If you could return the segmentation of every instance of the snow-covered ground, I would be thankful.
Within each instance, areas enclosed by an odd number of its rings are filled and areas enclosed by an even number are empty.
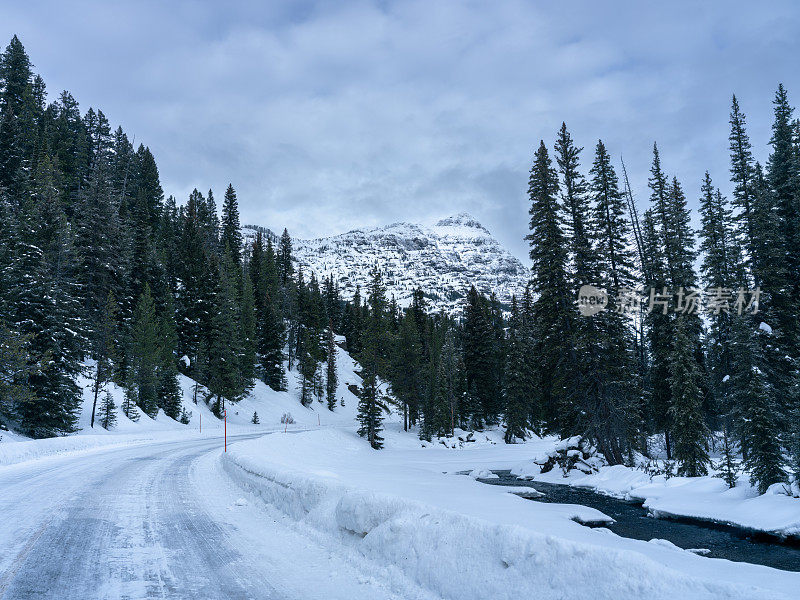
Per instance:
[[[223,460],[229,474],[251,492],[296,520],[327,534],[375,561],[398,567],[413,581],[445,598],[746,598],[793,598],[800,581],[800,575],[754,565],[701,557],[673,546],[622,538],[605,529],[591,529],[574,522],[600,520],[605,517],[596,510],[579,506],[535,503],[516,496],[503,487],[487,486],[455,472],[512,467],[531,455],[552,448],[554,439],[537,439],[530,443],[510,446],[499,443],[499,434],[477,435],[478,441],[454,449],[435,444],[426,448],[390,424],[385,449],[375,453],[351,431],[340,429],[309,431],[289,437],[275,436],[239,443]]]

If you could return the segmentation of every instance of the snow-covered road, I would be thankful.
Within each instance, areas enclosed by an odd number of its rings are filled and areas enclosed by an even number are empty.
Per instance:
[[[221,441],[218,437],[162,442],[98,450],[70,456],[51,457],[0,468],[0,598],[79,598],[429,598],[428,594],[393,573],[374,573],[375,566],[286,519],[282,514],[246,496],[220,468]]]

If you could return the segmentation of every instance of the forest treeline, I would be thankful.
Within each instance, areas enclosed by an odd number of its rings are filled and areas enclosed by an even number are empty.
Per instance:
[[[393,402],[403,411],[405,428],[416,428],[423,439],[500,425],[509,444],[537,433],[585,436],[614,464],[663,451],[681,475],[702,475],[710,468],[709,443],[722,449],[721,470],[731,485],[742,468],[760,488],[800,475],[799,328],[794,301],[800,291],[800,128],[782,85],[776,91],[769,159],[764,166],[755,162],[744,115],[734,97],[729,118],[732,198],[725,198],[708,174],[696,185],[702,228],[694,232],[683,184],[667,175],[655,145],[649,181],[650,204],[640,217],[604,143],[598,142],[588,163],[563,124],[551,150],[542,142],[535,153],[529,177],[531,282],[508,306],[473,289],[465,290],[464,313],[456,317],[431,310],[421,289],[404,309],[388,298],[379,266],[373,267],[370,284],[345,302],[335,281],[302,272],[292,257],[292,239],[262,231],[245,243],[241,233],[236,190],[229,184],[219,213],[213,192],[194,191],[183,204],[163,192],[154,155],[95,109],[83,111],[67,91],[48,103],[45,86],[15,35],[0,59],[0,425],[38,438],[74,431],[83,395],[77,381],[89,381],[100,426],[112,426],[113,400],[103,391],[112,380],[126,391],[122,411],[131,418],[160,411],[186,422],[179,374],[193,378],[195,402],[207,402],[217,414],[246,395],[258,379],[277,390],[287,389],[287,372],[298,380],[298,401],[337,406],[336,333],[362,366],[358,431],[380,449],[383,409]],[[581,316],[576,293],[586,283],[606,291],[609,307],[591,316]],[[709,291],[704,312],[691,309],[699,288]],[[742,290],[748,290],[746,310],[741,311]]]

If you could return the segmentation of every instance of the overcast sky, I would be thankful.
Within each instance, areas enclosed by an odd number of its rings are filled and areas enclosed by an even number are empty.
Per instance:
[[[563,119],[584,151],[584,170],[588,169],[597,139],[602,137],[617,163],[624,156],[640,206],[646,206],[646,180],[653,141],[658,141],[665,170],[680,177],[694,205],[705,169],[728,192],[727,120],[732,92],[739,97],[759,159],[766,158],[772,97],[779,81],[787,85],[792,102],[800,98],[800,4],[796,2],[651,2],[515,2],[378,1],[366,2],[199,2],[2,1],[0,29],[4,44],[17,33],[47,85],[52,100],[61,89],[69,89],[85,110],[94,105],[155,153],[165,191],[183,202],[193,188],[214,189],[219,200],[229,180],[238,191],[243,222],[288,229],[296,237],[313,237],[402,220],[429,222],[456,212],[469,211],[522,259],[527,255],[527,172],[540,138],[550,146]]]

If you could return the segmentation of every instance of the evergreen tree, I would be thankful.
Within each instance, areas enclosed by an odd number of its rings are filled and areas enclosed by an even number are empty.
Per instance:
[[[336,395],[338,384],[336,361],[336,352],[337,350],[334,338],[332,323],[328,322],[326,352],[327,356],[326,373],[326,393],[327,403],[329,410],[333,411],[336,404]]]
[[[112,429],[116,423],[117,418],[116,413],[116,405],[111,394],[107,391],[101,404],[98,416],[100,425],[105,429],[108,430]]]
[[[99,325],[92,337],[92,349],[91,356],[95,363],[94,381],[92,385],[93,399],[92,412],[90,426],[94,428],[95,413],[100,392],[108,382],[113,379],[119,358],[117,347],[118,333],[117,317],[118,309],[113,293],[109,292]],[[107,429],[106,425],[102,426]]]
[[[158,405],[170,418],[179,419],[182,409],[182,393],[179,383],[176,351],[178,346],[178,341],[175,320],[175,313],[171,295],[167,295],[167,304],[158,322],[158,333],[160,352],[160,359],[158,369]]]
[[[22,337],[0,320],[0,424],[9,429],[14,419],[14,406],[36,401],[32,389],[26,384],[30,377],[37,374],[38,365],[31,364],[28,359],[27,348],[31,340],[30,336]]]
[[[509,325],[508,362],[508,370],[504,392],[506,429],[504,438],[506,443],[513,443],[517,440],[526,440],[528,433],[528,403],[533,394],[533,388],[532,375],[527,368],[526,354],[529,350],[529,340],[525,340],[525,330],[522,324],[522,318],[516,302],[516,298],[512,298],[511,315]]]
[[[240,318],[235,283],[235,266],[230,252],[226,251],[222,262],[216,270],[218,274],[212,319],[211,338],[209,342],[209,357],[207,386],[211,395],[217,398],[214,407],[219,416],[224,408],[225,400],[236,403],[246,391],[246,382],[241,378],[240,363],[242,355]]]
[[[260,324],[258,352],[264,382],[276,391],[287,390],[286,376],[283,368],[285,331],[284,325],[271,298],[268,298],[265,305],[263,318]]]
[[[159,384],[158,369],[162,359],[161,349],[159,341],[158,321],[149,285],[145,284],[144,290],[138,300],[133,315],[133,321],[131,331],[131,346],[128,353],[130,361],[130,378],[127,384],[135,390],[135,403],[151,418],[156,416],[159,406]]]
[[[234,189],[230,183],[224,197],[222,212],[222,228],[220,241],[222,248],[229,248],[233,262],[237,265],[241,264],[242,257],[241,256],[242,242],[237,197]]]
[[[674,432],[674,458],[679,461],[678,475],[693,477],[707,474],[707,467],[709,460],[707,449],[708,432],[702,415],[702,392],[700,382],[701,375],[694,354],[694,343],[689,330],[690,325],[683,314],[676,319],[672,354],[670,358],[670,376],[671,404],[669,410]]]
[[[407,431],[411,423],[416,421],[416,416],[419,410],[419,401],[423,394],[424,387],[422,345],[413,308],[406,312],[401,320],[400,328],[393,354],[394,360],[394,365],[392,369],[392,389],[395,397],[403,404],[404,430]]]
[[[559,416],[557,407],[574,398],[574,388],[569,381],[574,373],[575,354],[571,344],[576,327],[567,267],[567,247],[562,228],[561,208],[557,200],[559,188],[557,175],[552,166],[546,146],[541,141],[530,172],[528,194],[530,201],[530,233],[526,238],[530,244],[530,256],[532,263],[531,289],[536,298],[532,308],[532,323],[535,337],[534,354],[539,357],[536,375],[536,395],[534,399],[540,419],[547,423],[548,427],[555,428]]]
[[[769,334],[759,328],[754,328],[744,317],[733,320],[732,352],[730,386],[732,404],[735,408],[735,423],[744,457],[744,465],[750,474],[750,480],[763,494],[771,484],[784,480],[785,476],[783,469],[780,401],[779,390],[775,387],[774,363],[771,359]]]
[[[364,347],[361,354],[362,374],[362,384],[358,409],[359,435],[366,438],[374,450],[383,448],[383,439],[380,434],[383,429],[383,419],[382,410],[379,404],[378,375],[382,353],[383,336],[382,325],[385,308],[385,289],[380,272],[376,265],[371,272],[371,281],[369,289],[368,303],[370,310],[367,328],[365,332]]]
[[[473,428],[481,429],[488,421],[492,421],[497,416],[496,405],[497,391],[494,377],[497,366],[494,354],[492,325],[490,319],[488,303],[472,285],[467,295],[467,304],[465,308],[463,342],[465,371],[467,387],[473,390],[473,403],[471,418]]]
[[[73,240],[59,194],[58,171],[47,155],[39,161],[30,203],[23,207],[23,214],[20,220],[19,247],[9,271],[9,282],[12,294],[9,304],[12,309],[10,323],[27,342],[26,349],[30,364],[36,365],[35,372],[27,379],[32,395],[25,401],[16,403],[14,409],[20,432],[35,437],[46,437],[68,433],[74,430],[80,401],[80,391],[75,380],[80,371],[86,339],[80,318],[81,313],[73,266]]]
[[[280,243],[277,255],[277,270],[280,283],[285,288],[293,273],[292,256],[292,242],[287,230],[285,228],[280,238]]]
[[[260,424],[260,421],[256,411],[255,410],[251,419],[251,423],[254,424]]]
[[[585,370],[583,404],[575,420],[579,425],[575,431],[590,438],[612,463],[620,463],[631,453],[640,423],[640,401],[630,325],[620,309],[621,291],[634,289],[634,263],[629,241],[630,227],[626,219],[624,201],[610,157],[602,141],[598,141],[591,173],[590,193],[595,203],[592,218],[592,226],[596,240],[595,266],[598,286],[607,291],[611,307],[583,321],[588,322],[591,326],[584,325],[586,343],[582,358]]]
[[[251,279],[245,276],[242,280],[240,319],[240,336],[242,348],[240,372],[245,390],[250,390],[254,386],[256,358],[258,341],[254,294]]]
[[[755,251],[755,218],[753,205],[755,201],[755,175],[754,162],[750,140],[746,132],[746,117],[741,111],[735,95],[733,95],[730,122],[731,129],[729,139],[729,146],[731,162],[731,180],[734,184],[733,203],[738,210],[736,221],[739,236],[747,253],[747,261],[753,274],[752,261],[756,260]],[[756,286],[760,283],[756,280]]]

